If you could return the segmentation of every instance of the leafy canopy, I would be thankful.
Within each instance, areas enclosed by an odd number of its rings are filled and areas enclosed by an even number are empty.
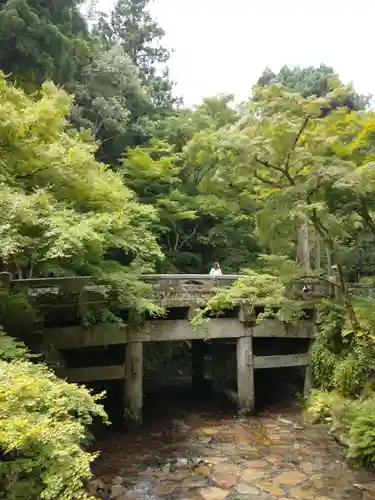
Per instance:
[[[79,10],[83,0],[59,0],[51,2],[45,2],[41,0],[4,0],[1,5],[0,16],[0,67],[12,80],[16,81],[29,91],[37,90],[39,86],[47,80],[52,80],[56,83],[62,85],[70,84],[78,77],[80,69],[87,61],[90,55],[92,42],[89,36],[86,23]]]
[[[155,259],[160,257],[160,252],[154,236],[150,231],[150,225],[155,218],[155,212],[152,207],[139,204],[130,190],[125,186],[121,175],[112,171],[104,164],[96,161],[94,156],[97,146],[86,132],[79,133],[71,129],[65,117],[69,114],[71,99],[65,92],[48,83],[43,86],[38,99],[32,98],[6,81],[5,77],[0,75],[0,147],[2,167],[0,177],[0,234],[3,243],[0,252],[1,261],[20,277],[55,275],[91,275],[108,278],[124,285],[131,275],[145,269],[149,269]],[[126,267],[108,259],[108,249],[119,249],[124,256]]]

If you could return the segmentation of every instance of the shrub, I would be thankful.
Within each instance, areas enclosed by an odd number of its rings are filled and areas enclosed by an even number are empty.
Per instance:
[[[349,431],[349,443],[350,443],[348,456],[358,462],[368,467],[373,467],[375,464],[375,396],[373,396],[364,401],[360,400],[353,402],[351,406],[353,414],[353,419]]]
[[[308,411],[319,415],[324,422],[328,424],[330,431],[348,445],[348,451],[347,456],[352,459],[357,464],[369,467],[373,467],[375,463],[375,395],[365,400],[353,400],[342,397],[338,392],[332,392],[316,390],[312,392],[309,400]]]
[[[107,417],[103,408],[98,402],[104,394],[92,395],[86,388],[60,380],[44,365],[31,362],[26,347],[10,338],[0,331],[0,448],[1,452],[0,471],[0,490],[6,500],[16,500],[36,498],[48,500],[75,500],[88,498],[83,489],[84,481],[91,477],[90,465],[96,456],[84,450],[83,445],[88,436],[86,426],[90,424],[94,416],[99,416],[107,423]]]
[[[337,361],[337,356],[332,352],[328,349],[324,342],[319,339],[314,342],[311,351],[311,360],[314,379],[318,386],[325,390],[331,390],[333,387],[333,376],[335,368]]]

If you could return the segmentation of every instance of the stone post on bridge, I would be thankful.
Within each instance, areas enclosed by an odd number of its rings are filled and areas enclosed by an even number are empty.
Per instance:
[[[237,352],[237,381],[238,403],[238,409],[241,414],[247,414],[253,412],[255,404],[254,371],[252,337],[252,330],[250,326],[251,319],[244,306],[240,308],[239,319],[243,325],[245,336],[237,339],[236,354]]]
[[[137,425],[142,425],[143,395],[143,342],[130,342],[125,347],[125,411],[125,419]]]

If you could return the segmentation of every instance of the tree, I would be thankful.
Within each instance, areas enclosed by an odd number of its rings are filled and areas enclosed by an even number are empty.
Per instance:
[[[257,85],[264,86],[276,84],[280,84],[288,90],[299,92],[304,97],[315,95],[321,97],[327,95],[332,89],[332,79],[338,77],[333,68],[322,63],[317,67],[311,66],[302,68],[298,66],[291,68],[285,65],[281,67],[280,71],[276,75],[271,69],[267,67],[258,80]],[[368,106],[371,96],[365,96],[357,94],[351,87],[347,87],[347,97],[341,104],[349,107],[352,109],[362,109]]]
[[[159,242],[167,258],[160,265],[159,270],[174,272],[206,272],[211,261],[220,259],[226,272],[236,272],[255,256],[259,250],[253,238],[254,221],[252,207],[240,197],[241,189],[238,185],[224,186],[214,178],[215,160],[209,162],[210,135],[225,125],[236,123],[238,111],[233,104],[233,96],[222,95],[215,97],[204,99],[203,103],[194,109],[179,109],[155,127],[156,138],[165,138],[168,142],[159,139],[151,142],[149,146],[127,152],[123,168],[126,181],[135,191],[142,202],[152,204],[160,213],[160,221],[154,225],[159,238]],[[208,154],[195,146],[196,142],[201,146],[206,139]]]
[[[154,128],[154,133],[158,138],[166,140],[175,147],[176,151],[182,151],[196,133],[209,129],[217,129],[231,123],[235,123],[238,118],[238,111],[234,103],[234,95],[230,94],[219,94],[221,95],[203,98],[202,103],[191,108],[176,108],[172,114],[164,119],[157,122]]]
[[[136,274],[144,269],[150,269],[154,260],[162,256],[149,228],[156,215],[152,207],[138,204],[132,192],[125,186],[121,175],[113,172],[104,164],[95,161],[94,155],[97,147],[87,133],[79,133],[71,129],[65,117],[70,112],[71,100],[67,94],[48,83],[43,86],[39,100],[27,97],[24,92],[13,86],[1,75],[0,82],[1,94],[0,101],[1,129],[0,222],[0,232],[2,243],[0,253],[1,262],[18,277],[57,275],[96,275],[119,285],[120,298],[125,304],[134,301],[135,307],[143,307],[146,303],[142,296],[132,295],[135,289],[129,286],[130,281],[137,288]],[[123,255],[124,267],[108,258],[108,249],[118,249]]]
[[[273,73],[270,68],[266,68],[258,81],[258,85],[265,86],[279,83],[288,90],[300,93],[304,97],[314,96],[324,97],[340,82],[332,67],[322,64],[318,67],[311,66],[303,68],[298,67],[290,68],[284,65],[280,70],[278,74]],[[329,102],[321,111],[323,115],[338,107],[343,106],[353,109],[363,109],[367,107],[370,101],[370,96],[366,96],[358,95],[352,87],[348,86],[346,90],[346,96],[339,102]],[[307,224],[304,222],[298,230],[298,238],[297,261],[303,263],[309,267],[310,263],[311,239],[309,235]],[[315,240],[313,243],[320,253],[320,242],[318,233],[315,233]],[[319,267],[320,255],[316,254],[316,263]]]
[[[332,102],[342,102],[346,99],[348,88],[338,87],[324,97],[303,97],[298,93],[289,92],[279,85],[254,88],[254,98],[235,127],[220,129],[211,143],[212,154],[217,159],[217,176],[227,183],[235,181],[246,185],[246,194],[257,203],[257,234],[271,249],[280,251],[281,241],[286,251],[291,251],[295,246],[295,231],[307,219],[329,249],[339,273],[340,288],[351,328],[358,328],[358,323],[348,296],[346,281],[340,250],[341,245],[359,224],[370,229],[372,224],[371,204],[363,212],[360,207],[366,199],[374,198],[371,163],[375,157],[371,147],[375,125],[374,114],[360,111],[354,112],[345,107],[334,108],[327,116],[322,115],[321,110],[330,107]],[[334,203],[335,197],[340,199],[340,203]],[[353,198],[358,200],[353,208]]]
[[[103,52],[82,71],[81,82],[76,87],[75,105],[72,110],[71,121],[80,129],[89,129],[99,142],[98,156],[100,160],[105,161],[117,167],[125,149],[142,144],[150,134],[151,127],[150,116],[153,107],[147,91],[140,82],[138,69],[133,65],[129,58],[124,52],[121,46],[117,45],[107,51]]]
[[[45,80],[52,80],[59,85],[66,85],[72,82],[88,59],[90,52],[90,40],[86,23],[79,11],[83,0],[60,0],[47,3],[40,0],[5,0],[1,2],[0,19],[0,68],[15,81],[29,91],[35,91]]]
[[[172,104],[179,101],[172,96],[173,85],[170,79],[166,64],[171,54],[161,43],[166,32],[152,18],[148,8],[151,0],[118,0],[108,20],[107,16],[101,15],[94,31],[101,37],[108,48],[118,44],[130,58],[133,64],[138,68],[142,82],[147,87],[155,108],[155,112],[163,115],[170,113]]]

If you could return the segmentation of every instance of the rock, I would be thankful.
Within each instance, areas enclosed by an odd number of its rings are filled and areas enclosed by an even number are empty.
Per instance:
[[[123,479],[122,477],[118,476],[117,476],[112,480],[112,484],[115,485],[122,485]]]
[[[316,469],[317,468],[316,465],[310,462],[301,462],[299,463],[299,467],[303,473],[313,473]]]
[[[188,467],[189,462],[188,459],[184,458],[178,458],[175,465],[178,468],[184,468]]]
[[[306,428],[301,424],[297,423],[293,425],[293,429],[298,430],[303,430]]]
[[[141,470],[138,474],[141,476],[149,476],[149,477],[153,475],[153,470],[149,466],[146,470],[142,471]]]
[[[213,479],[216,484],[221,487],[228,488],[230,488],[236,485],[237,479],[236,475],[226,472],[223,472],[215,474]]]
[[[319,497],[314,487],[299,487],[298,488],[294,488],[290,490],[289,491],[290,496],[291,495],[293,499],[300,500],[304,500],[307,498],[316,499],[320,498]]]
[[[259,460],[255,459],[256,460],[252,460],[248,461],[248,467],[250,468],[257,469],[261,469],[268,468],[269,466],[268,462],[266,460],[260,459]]]
[[[209,427],[203,427],[205,428],[200,428],[200,432],[206,435],[217,435],[219,432],[219,430],[215,428]]]
[[[281,419],[279,416],[278,421],[284,424],[291,425],[292,423],[292,421],[282,418]]]
[[[305,413],[305,419],[307,423],[314,425],[320,422],[321,420],[320,414],[312,411],[311,410]]]
[[[173,473],[174,474],[170,476],[169,479],[174,482],[180,482],[187,478],[190,474],[190,471],[188,470],[177,470],[177,471]]]
[[[104,483],[101,479],[94,479],[88,483],[87,490],[89,494],[89,495],[94,496],[101,498],[103,498],[106,494],[108,490],[108,489]]]
[[[175,490],[177,486],[175,483],[169,482],[163,482],[156,485],[154,492],[155,495],[162,498],[165,498]]]
[[[191,488],[204,488],[207,484],[206,477],[201,476],[197,475],[193,475],[184,479],[181,484],[181,487],[190,489]]]
[[[279,485],[295,485],[301,482],[306,479],[306,475],[304,473],[300,472],[297,470],[289,470],[291,471],[287,471],[283,472],[277,476],[273,479],[274,484]]]
[[[239,494],[244,495],[259,495],[262,493],[261,492],[258,488],[245,484],[240,484],[236,486],[236,490]]]
[[[167,474],[168,473],[170,472],[171,466],[168,462],[162,469],[162,472]]]
[[[259,469],[248,468],[241,473],[241,481],[248,483],[252,483],[253,481],[262,477],[263,476],[265,476],[266,472],[265,470]]]
[[[206,466],[199,466],[193,471],[196,473],[203,475],[208,475],[210,472],[210,468]]]
[[[354,484],[355,487],[363,491],[363,493],[362,500],[374,500],[375,498],[375,485],[373,484]]]
[[[275,497],[280,497],[285,496],[284,494],[284,490],[275,485],[270,482],[266,481],[260,481],[256,483],[256,486],[269,493]]]
[[[207,487],[209,488],[204,488],[199,490],[200,497],[204,500],[223,500],[227,497],[228,493],[228,492],[216,487]]]
[[[119,497],[124,496],[127,494],[127,490],[120,484],[114,484],[111,486],[110,493],[110,499],[119,499]]]
[[[223,473],[227,473],[236,475],[238,472],[236,465],[233,464],[229,462],[220,462],[214,466],[214,473],[215,475]]]

